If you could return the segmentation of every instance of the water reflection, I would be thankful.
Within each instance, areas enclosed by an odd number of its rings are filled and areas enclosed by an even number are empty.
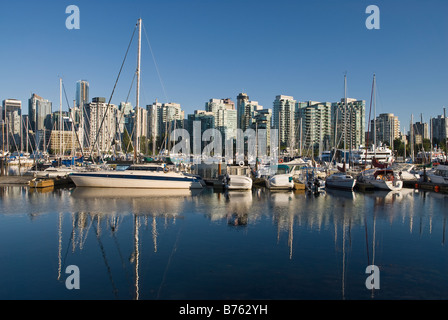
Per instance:
[[[433,293],[429,297],[448,296],[445,289],[430,290],[444,281],[446,265],[440,258],[440,254],[446,254],[445,243],[448,195],[405,189],[398,192],[359,193],[331,190],[317,196],[303,192],[271,191],[264,189],[226,192],[175,190],[81,189],[34,190],[26,187],[0,187],[1,224],[0,243],[10,243],[12,248],[1,249],[8,254],[18,255],[26,250],[19,246],[21,237],[32,237],[36,227],[43,228],[53,243],[41,253],[41,257],[26,256],[32,265],[47,256],[57,257],[57,276],[54,271],[52,281],[56,278],[62,284],[65,279],[65,266],[72,264],[80,265],[87,274],[98,274],[89,281],[99,282],[83,292],[89,299],[98,287],[103,288],[96,298],[157,299],[176,297],[180,294],[192,299],[232,297],[283,299],[319,298],[344,299],[400,298],[399,288],[404,286],[397,271],[406,267],[410,277],[426,280],[425,291]],[[369,264],[377,264],[395,287],[366,292],[364,270]],[[8,227],[14,228],[22,215],[32,218],[26,233],[6,232]],[[0,257],[7,264],[15,263],[0,251]],[[425,277],[420,271],[424,269],[433,270]],[[241,285],[231,284],[230,277]],[[51,233],[57,231],[57,237],[51,238]],[[61,293],[55,289],[49,296]],[[36,219],[45,215],[46,219]]]

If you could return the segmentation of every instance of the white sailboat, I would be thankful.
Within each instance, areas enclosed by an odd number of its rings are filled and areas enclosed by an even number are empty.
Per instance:
[[[338,168],[341,172],[334,173],[326,178],[325,182],[325,186],[328,188],[340,189],[344,190],[348,190],[352,191],[356,183],[356,179],[352,176],[346,173],[347,169],[346,159],[347,159],[345,155],[346,151],[346,141],[347,129],[347,125],[345,122],[344,127],[344,161],[342,169],[338,166]],[[344,118],[347,118],[346,112],[347,114],[347,90],[346,92],[347,84],[347,77],[345,74],[344,78],[345,98],[344,97],[345,110],[345,114]],[[351,155],[351,149],[350,152]]]
[[[79,172],[71,173],[69,176],[77,187],[106,188],[120,188],[143,189],[202,189],[203,187],[199,179],[193,176],[189,176],[179,172],[170,171],[163,165],[133,165],[123,171],[110,171],[88,172]]]
[[[69,175],[77,187],[119,188],[150,189],[199,189],[203,188],[202,184],[196,177],[179,172],[170,171],[165,165],[141,165],[135,164],[123,171],[110,171],[86,172],[74,172]],[[139,34],[138,39],[137,75],[136,114],[136,128],[134,151],[134,161],[138,163],[139,129],[139,123],[138,116],[140,93],[141,48],[142,19],[139,19],[137,25]]]
[[[372,178],[367,179],[367,182],[371,184],[375,187],[379,189],[393,191],[397,191],[403,189],[403,181],[396,172],[390,169],[377,169],[373,174]]]

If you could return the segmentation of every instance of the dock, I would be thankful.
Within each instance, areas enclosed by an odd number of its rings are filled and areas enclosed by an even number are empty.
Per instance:
[[[34,179],[34,177],[32,176],[0,176],[0,185],[29,185],[30,181]]]
[[[38,188],[49,187],[49,186],[56,187],[67,187],[74,186],[73,181],[68,177],[64,178],[44,179],[36,179],[30,175],[25,176],[0,176],[0,186],[14,185],[17,186],[29,186]]]
[[[448,185],[439,185],[429,182],[411,181],[409,182],[405,182],[404,185],[405,188],[411,188],[420,190],[425,191],[432,191],[438,193],[448,194]]]

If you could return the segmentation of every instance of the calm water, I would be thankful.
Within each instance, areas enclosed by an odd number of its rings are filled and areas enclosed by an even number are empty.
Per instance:
[[[1,187],[0,192],[0,299],[131,299],[160,300],[271,299],[278,300],[307,299],[448,299],[448,247],[445,242],[448,196],[405,190],[397,193],[377,192],[369,194],[331,191],[319,196],[290,192],[272,192],[262,189],[246,192],[216,193],[209,189],[196,193],[181,191],[137,191],[121,190],[65,189],[40,192],[24,187]],[[380,290],[366,289],[366,267],[373,264],[380,268]],[[65,285],[68,265],[77,265],[80,271],[80,290],[68,290]]]

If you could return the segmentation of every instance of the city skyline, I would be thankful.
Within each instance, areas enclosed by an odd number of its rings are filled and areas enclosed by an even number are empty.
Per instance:
[[[236,100],[237,93],[244,92],[266,108],[272,109],[276,95],[292,96],[298,101],[338,102],[344,95],[343,78],[347,73],[348,97],[365,100],[368,118],[373,73],[377,76],[378,96],[376,114],[393,112],[404,126],[410,123],[410,114],[417,116],[423,113],[424,121],[441,114],[446,104],[445,88],[448,82],[445,76],[448,30],[443,14],[448,5],[443,1],[434,0],[427,2],[346,1],[335,3],[331,1],[305,2],[292,1],[262,2],[228,0],[217,3],[196,1],[174,1],[169,4],[137,1],[124,5],[124,1],[77,1],[81,22],[79,30],[68,30],[64,24],[69,15],[64,10],[72,3],[66,2],[57,3],[22,1],[0,4],[2,10],[9,13],[0,22],[4,50],[0,50],[0,59],[4,61],[0,91],[0,100],[16,99],[25,103],[33,92],[53,102],[53,110],[59,110],[59,77],[63,78],[69,103],[74,103],[76,81],[84,79],[90,83],[90,97],[104,97],[109,98],[137,18],[142,17],[144,25],[141,106],[150,105],[156,100],[166,103],[173,102],[181,104],[186,114],[191,114],[211,98]],[[135,69],[136,45],[132,45],[112,102],[117,105],[127,98]],[[369,4],[376,4],[380,10],[381,26],[380,30],[368,30],[365,25],[368,15],[364,12]],[[113,16],[120,12],[120,19],[104,22],[97,18],[98,12],[105,16]],[[135,90],[132,89],[128,100],[135,106]],[[62,109],[67,111],[67,102],[64,96]],[[36,22],[33,15],[37,15],[41,18]]]

